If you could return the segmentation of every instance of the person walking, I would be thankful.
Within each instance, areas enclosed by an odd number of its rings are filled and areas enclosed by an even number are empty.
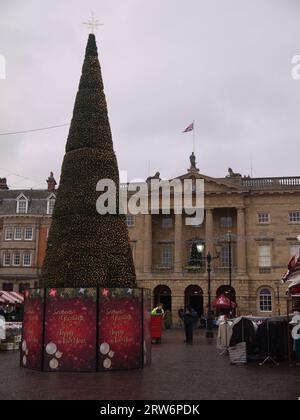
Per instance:
[[[162,303],[158,303],[158,305],[154,308],[153,309],[151,313],[153,315],[159,315],[164,316],[165,312],[163,308],[164,305]]]
[[[193,329],[195,320],[190,308],[185,309],[184,320],[185,334],[186,338],[185,343],[188,344],[193,344]]]
[[[196,329],[199,317],[198,318],[198,313],[191,307],[190,306],[190,310],[192,317],[193,315],[193,328]]]

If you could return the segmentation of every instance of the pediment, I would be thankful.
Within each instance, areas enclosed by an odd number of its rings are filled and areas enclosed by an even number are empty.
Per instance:
[[[16,199],[16,201],[24,200],[28,201],[29,200],[27,196],[23,193],[21,193],[21,195],[20,193]]]

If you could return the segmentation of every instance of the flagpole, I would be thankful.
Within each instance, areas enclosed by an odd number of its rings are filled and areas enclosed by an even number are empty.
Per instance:
[[[193,120],[193,152],[195,155],[195,120]]]

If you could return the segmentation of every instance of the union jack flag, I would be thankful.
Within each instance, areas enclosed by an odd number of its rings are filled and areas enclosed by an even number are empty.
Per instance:
[[[285,283],[288,281],[292,281],[297,277],[299,276],[300,272],[300,255],[298,258],[295,256],[293,256],[288,265],[288,269],[287,271],[282,278],[281,282],[284,283]]]
[[[188,132],[193,131],[194,127],[194,122],[190,124],[183,132],[184,133]]]

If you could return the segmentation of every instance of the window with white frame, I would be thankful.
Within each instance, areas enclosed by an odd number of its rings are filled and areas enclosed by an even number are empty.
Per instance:
[[[266,212],[259,212],[258,215],[258,223],[261,224],[269,224],[270,222],[270,214]]]
[[[11,264],[11,253],[9,251],[5,251],[3,254],[3,266],[10,266]]]
[[[17,240],[22,240],[23,238],[23,229],[21,227],[17,227],[15,228],[15,232],[14,239]]]
[[[16,266],[20,266],[21,262],[21,256],[19,251],[15,251],[13,255],[13,265]]]
[[[259,268],[261,272],[266,271],[264,272],[269,272],[271,268],[271,246],[269,245],[260,245],[259,248],[259,260],[258,262]]]
[[[27,267],[31,266],[31,252],[25,251],[23,254],[23,266]]]
[[[221,248],[220,259],[221,263],[221,267],[229,267],[230,265],[230,253],[229,246],[224,246]]]
[[[300,245],[291,245],[290,248],[290,255],[291,257],[296,256],[296,258],[300,256]]]
[[[47,201],[47,213],[48,215],[52,215],[53,213],[56,199],[55,196],[51,196]]]
[[[5,240],[12,240],[13,238],[13,228],[11,227],[7,227],[5,230]]]
[[[33,228],[31,227],[27,227],[25,228],[24,239],[30,241],[33,239]]]
[[[169,229],[173,227],[173,221],[172,217],[163,217],[162,220],[162,228],[167,229]]]
[[[263,312],[272,312],[273,308],[272,299],[272,293],[269,289],[265,288],[261,290],[259,294],[259,303],[260,311]]]
[[[20,214],[26,214],[28,211],[28,199],[24,196],[22,196],[17,199],[17,207],[16,212]]]
[[[228,228],[234,227],[233,226],[233,218],[229,216],[230,217],[221,217],[220,219],[220,223],[221,227]]]
[[[170,244],[166,244],[162,246],[162,251],[161,258],[162,258],[161,262],[164,267],[171,268],[173,265],[173,246]]]
[[[135,225],[135,216],[131,214],[127,214],[126,217],[126,222],[128,227],[134,227]]]
[[[289,222],[292,223],[300,223],[300,212],[298,211],[294,211],[289,213]]]

